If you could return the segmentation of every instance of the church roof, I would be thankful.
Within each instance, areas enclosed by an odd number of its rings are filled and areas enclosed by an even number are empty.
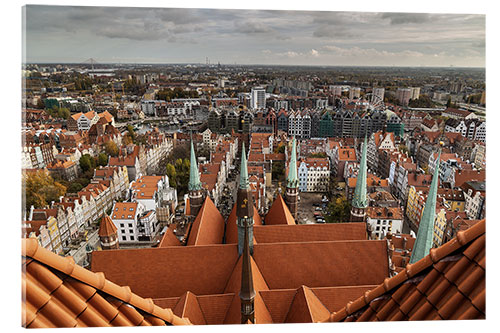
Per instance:
[[[274,201],[265,218],[265,224],[268,225],[285,224],[290,225],[294,225],[296,224],[294,219],[283,199],[281,195],[278,195]]]
[[[177,246],[181,246],[181,244],[179,240],[176,236],[173,230],[174,230],[175,226],[171,224],[163,236],[158,246],[158,247]]]
[[[211,199],[207,196],[191,228],[188,240],[187,245],[197,245],[220,244],[222,243],[224,232],[224,220]]]
[[[272,225],[254,226],[254,237],[256,242],[260,244],[269,243],[301,242],[324,241],[347,240],[363,240],[367,239],[366,227],[365,223],[334,223],[330,224],[314,224],[292,225]]]

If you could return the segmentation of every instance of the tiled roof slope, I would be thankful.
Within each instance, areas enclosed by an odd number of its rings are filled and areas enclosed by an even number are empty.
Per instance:
[[[327,287],[361,285],[375,285],[381,283],[389,274],[387,251],[387,242],[375,240],[362,240],[358,241],[338,241],[324,242],[290,243],[254,244],[253,258],[270,289],[292,289],[302,285],[310,287]],[[281,267],[277,271],[276,267]]]
[[[30,328],[82,327],[135,326],[180,325],[190,324],[189,320],[174,315],[171,309],[164,309],[154,304],[151,299],[145,299],[132,292],[129,287],[121,287],[106,279],[103,273],[93,273],[75,264],[72,258],[59,256],[39,246],[35,239],[22,239],[23,268],[22,281],[23,290],[22,315],[22,326]]]
[[[330,313],[317,297],[311,289],[305,286],[301,286],[297,291],[288,312],[285,322],[290,323],[308,323],[321,321],[329,318]]]
[[[177,246],[181,246],[181,243],[174,233],[175,225],[171,224],[163,236],[158,246],[158,247]]]
[[[143,297],[158,298],[176,297],[181,296],[184,292],[189,291],[197,295],[209,295],[222,293],[238,259],[237,244],[225,245],[178,246],[159,248],[123,249],[117,250],[93,251],[91,267],[92,271],[104,271],[109,279],[121,285],[128,285],[139,295]]]
[[[333,223],[331,224],[311,224],[295,225],[291,226],[287,225],[276,225],[254,226],[254,235],[256,242],[260,244],[265,243],[303,242],[324,241],[357,240],[367,240],[366,223]]]
[[[281,195],[278,195],[274,201],[265,218],[265,225],[277,225],[279,224],[284,225],[294,225],[296,224],[294,219],[283,199]]]
[[[224,219],[216,207],[211,199],[207,196],[194,222],[189,235],[187,245],[198,245],[221,244],[224,233]]]
[[[452,240],[438,248],[431,249],[429,254],[413,264],[407,265],[405,269],[392,278],[388,278],[380,285],[336,312],[331,314],[329,321],[393,321],[416,320],[430,320],[485,319],[485,271],[486,267],[485,250],[485,221],[483,220],[466,230],[461,231]]]

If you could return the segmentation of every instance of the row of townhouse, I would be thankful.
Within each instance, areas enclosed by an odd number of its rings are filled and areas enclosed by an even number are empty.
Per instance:
[[[58,153],[57,148],[53,145],[49,143],[43,143],[35,144],[31,143],[27,143],[22,147],[21,159],[22,169],[43,169],[55,161],[55,157]]]
[[[114,168],[104,167],[96,170],[92,182],[86,188],[74,195],[69,194],[60,198],[59,202],[52,202],[51,208],[39,209],[31,208],[28,219],[25,222],[25,230],[30,230],[26,234],[27,237],[33,236],[38,238],[39,244],[49,250],[59,254],[63,254],[68,252],[73,241],[79,240],[87,232],[92,229],[92,227],[100,218],[105,210],[109,210],[114,200],[118,200],[124,198],[128,187],[128,177],[126,168]],[[82,256],[81,260],[87,259]]]
[[[128,172],[129,179],[134,180],[142,175],[152,175],[160,172],[160,161],[171,152],[173,146],[171,140],[166,138],[163,134],[158,136],[150,133],[148,137],[148,142],[145,146],[130,144],[122,148],[118,157],[109,157],[108,165],[113,166],[126,167]],[[150,139],[154,137],[157,139]]]
[[[392,152],[396,150],[396,144],[395,137],[394,133],[390,132],[379,131],[372,134],[368,140],[367,153],[367,163],[368,169],[374,172],[379,172],[379,157],[382,151]]]
[[[476,119],[471,119],[467,120],[461,119],[457,119],[449,118],[445,123],[445,132],[460,133],[464,136],[470,140],[477,140],[482,142],[486,142],[486,122]]]
[[[141,111],[147,116],[155,116],[159,117],[172,116],[186,115],[188,110],[189,111],[192,109],[193,105],[199,105],[199,101],[181,101],[181,100],[169,102],[162,100],[142,100],[141,103]]]
[[[330,163],[328,158],[314,158],[309,157],[298,160],[298,167],[299,189],[302,192],[327,192],[328,190],[330,178]]]

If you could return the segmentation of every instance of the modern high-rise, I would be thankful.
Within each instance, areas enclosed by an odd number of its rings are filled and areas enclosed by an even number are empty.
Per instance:
[[[411,95],[410,99],[418,99],[420,94],[420,87],[414,87],[410,88],[411,90]]]
[[[374,88],[372,93],[372,97],[370,102],[373,103],[377,98],[377,96],[380,101],[384,101],[385,88]]]
[[[412,95],[412,88],[398,88],[396,92],[396,98],[402,106],[407,106]]]
[[[351,99],[360,98],[360,94],[361,88],[357,87],[351,87],[349,93],[349,99]]]
[[[250,102],[250,108],[252,109],[256,109],[265,108],[266,104],[266,93],[264,88],[260,87],[253,87],[251,91]]]

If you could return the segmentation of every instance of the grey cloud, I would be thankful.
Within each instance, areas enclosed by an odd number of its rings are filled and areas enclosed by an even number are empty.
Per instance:
[[[382,13],[379,18],[385,19],[389,19],[391,25],[408,24],[415,23],[417,24],[429,22],[431,18],[430,14],[422,13]]]
[[[269,33],[273,31],[270,27],[260,22],[254,21],[236,21],[235,24],[236,31],[240,33],[250,34],[254,34]]]
[[[313,33],[313,36],[323,38],[321,37],[336,38],[350,38],[355,36],[354,34],[346,30],[345,28],[341,27],[325,25],[321,25],[323,26],[319,26]]]

